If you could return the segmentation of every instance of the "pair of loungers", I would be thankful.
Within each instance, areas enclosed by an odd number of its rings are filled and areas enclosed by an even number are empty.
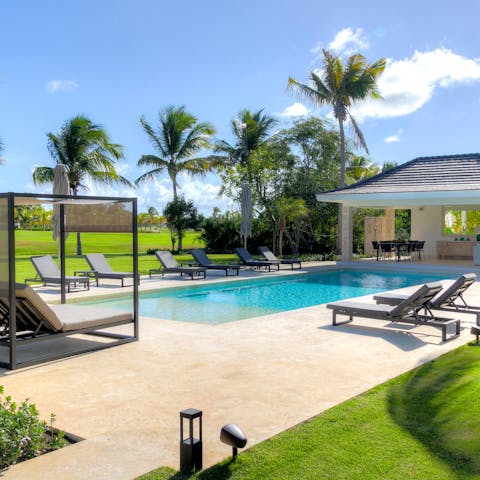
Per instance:
[[[113,271],[103,254],[87,254],[86,258],[91,270],[77,271],[74,276],[66,276],[65,280],[68,292],[72,291],[70,287],[80,285],[89,290],[90,285],[90,280],[94,278],[98,287],[99,279],[120,279],[122,287],[126,278],[133,278],[133,274],[128,272],[117,272]],[[57,265],[50,255],[31,257],[31,261],[35,269],[37,274],[35,278],[25,279],[25,282],[30,281],[40,281],[46,284],[61,284],[61,273]]]
[[[154,253],[162,266],[162,268],[149,270],[149,275],[151,279],[152,274],[161,273],[162,275],[165,273],[180,273],[181,276],[186,275],[190,276],[192,280],[194,277],[205,278],[207,270],[218,270],[225,271],[225,275],[228,276],[230,271],[238,276],[240,266],[236,264],[213,264],[203,250],[199,249],[191,250],[191,253],[198,265],[196,266],[192,265],[186,266],[180,265],[169,251],[158,251]]]
[[[440,282],[425,284],[410,295],[404,295],[388,293],[375,295],[376,304],[370,304],[352,301],[341,301],[327,304],[327,308],[332,309],[332,325],[338,325],[352,322],[354,317],[359,317],[385,320],[393,322],[429,325],[442,329],[442,341],[447,340],[447,329],[453,326],[455,330],[451,338],[458,336],[460,332],[460,320],[456,319],[440,317],[433,314],[433,310],[468,313],[476,315],[476,323],[480,326],[480,307],[469,306],[462,295],[476,280],[475,274],[471,273],[463,275],[444,290]],[[344,321],[336,321],[339,315],[349,317]]]
[[[285,265],[290,265],[292,270],[296,264],[301,268],[301,261],[297,259],[278,259],[268,247],[264,246],[259,247],[259,251],[263,256],[265,260],[255,260],[248,250],[242,247],[236,248],[235,251],[244,265],[256,268],[260,268],[265,267],[270,271],[272,267],[276,267],[278,271],[283,263]]]

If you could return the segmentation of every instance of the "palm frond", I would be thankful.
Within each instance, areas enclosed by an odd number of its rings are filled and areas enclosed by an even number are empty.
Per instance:
[[[154,130],[152,126],[148,123],[144,117],[140,117],[140,122],[142,126],[150,141],[156,150],[164,157],[166,157],[168,153],[164,148],[162,143],[158,137],[157,133]]]
[[[354,141],[361,146],[365,150],[368,155],[370,153],[369,152],[364,136],[355,120],[353,116],[348,111],[348,116],[354,131]]]
[[[149,171],[143,174],[135,180],[135,185],[140,185],[140,184],[150,180],[153,180],[164,172],[165,168],[157,168]]]
[[[49,183],[53,182],[54,176],[53,172],[53,168],[44,166],[39,166],[41,167],[36,167],[32,175],[34,184],[42,184]]]

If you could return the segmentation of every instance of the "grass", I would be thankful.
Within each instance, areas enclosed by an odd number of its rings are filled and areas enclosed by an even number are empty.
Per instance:
[[[81,233],[83,253],[104,253],[113,269],[119,271],[133,271],[131,254],[132,240],[131,234],[117,233]],[[25,278],[35,278],[35,271],[30,261],[30,256],[35,255],[49,254],[55,257],[58,255],[58,242],[52,240],[52,233],[48,231],[35,231],[15,230],[16,259],[16,280],[22,283]],[[169,231],[163,231],[159,233],[139,233],[138,237],[139,247],[139,269],[141,274],[148,274],[149,269],[159,268],[160,264],[154,255],[145,255],[147,249],[171,249]],[[66,275],[72,275],[75,270],[89,270],[88,264],[84,258],[76,256],[76,235],[69,235],[66,241]],[[183,242],[184,249],[201,248],[205,245],[199,238],[199,232],[187,232]],[[208,255],[213,261],[219,263],[238,263],[238,257],[234,254],[229,255]],[[194,261],[190,254],[176,255],[177,261]]]
[[[46,254],[57,255],[58,251],[58,242],[52,240],[52,231],[39,231],[15,230],[15,236],[16,256],[27,256],[35,254]],[[123,233],[82,233],[81,235],[83,250],[88,253],[104,252],[109,253],[127,253],[131,251],[132,242],[132,238],[131,234]],[[161,232],[155,233],[138,233],[139,252],[144,252],[150,248],[171,249],[170,233],[164,228]],[[183,249],[202,248],[204,245],[200,238],[200,232],[188,231],[183,241]],[[66,255],[74,255],[76,252],[76,234],[70,234],[66,241]]]
[[[164,467],[138,478],[142,480],[182,480],[188,478],[202,480],[310,480],[377,479],[402,480],[409,478],[420,480],[471,480],[480,478],[480,370],[480,347],[471,344],[460,348],[343,403],[306,422],[296,426],[240,454],[234,462],[228,459],[192,476],[187,476]]]

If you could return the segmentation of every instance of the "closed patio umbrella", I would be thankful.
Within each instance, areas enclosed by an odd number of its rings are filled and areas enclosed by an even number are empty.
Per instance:
[[[244,248],[247,248],[247,238],[252,236],[252,220],[253,208],[251,191],[249,185],[246,183],[242,183],[241,198],[241,216],[240,235],[244,240]]]
[[[69,183],[66,168],[63,164],[57,164],[54,169],[53,192],[51,192],[55,195],[69,195]],[[58,205],[54,205],[52,218],[53,230],[52,236],[54,241],[58,238],[60,233],[60,208]]]

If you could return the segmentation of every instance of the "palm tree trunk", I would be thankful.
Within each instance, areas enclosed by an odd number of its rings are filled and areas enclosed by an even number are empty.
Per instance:
[[[178,241],[178,248],[179,254],[182,251],[183,247],[183,231],[179,230],[177,231]]]
[[[345,148],[345,136],[344,131],[343,118],[339,115],[338,119],[340,138],[340,179],[339,177],[340,188],[343,188],[345,185],[345,173],[346,169]],[[336,247],[337,252],[340,256],[342,253],[341,248],[342,240],[341,242],[342,228],[342,204],[338,204],[338,220],[337,224]]]
[[[82,249],[81,236],[80,232],[77,232],[77,245],[76,252],[77,256],[82,256]]]

